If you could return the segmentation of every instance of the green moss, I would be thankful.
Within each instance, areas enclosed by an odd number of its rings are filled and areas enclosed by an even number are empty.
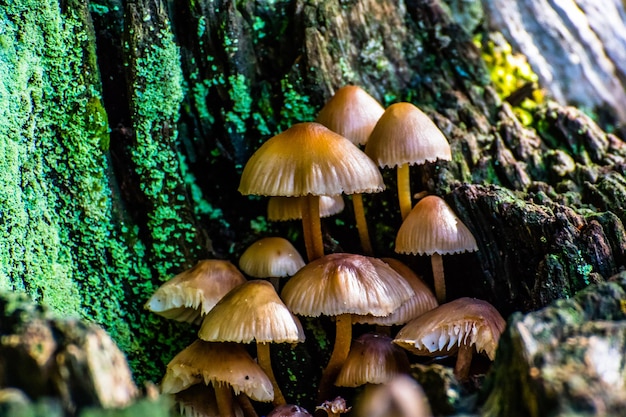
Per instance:
[[[314,106],[310,104],[310,100],[308,96],[301,93],[286,77],[281,80],[281,88],[283,96],[283,106],[280,112],[281,120],[281,130],[287,129],[287,128],[296,123],[308,121],[312,121],[314,118],[317,110]]]

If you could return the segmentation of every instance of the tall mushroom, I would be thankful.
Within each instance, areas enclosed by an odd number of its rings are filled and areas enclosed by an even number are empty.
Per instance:
[[[243,393],[256,401],[268,402],[274,398],[273,386],[267,376],[246,351],[243,346],[232,343],[211,343],[200,340],[196,340],[190,345],[178,354],[168,363],[166,373],[161,384],[161,393],[174,394],[184,390],[198,383],[211,384],[214,388],[220,417],[234,417],[233,390],[235,394]]]
[[[499,338],[505,327],[506,323],[498,311],[489,303],[482,300],[465,297],[444,304],[416,318],[405,325],[397,334],[393,342],[417,355],[436,356],[458,354],[454,372],[459,380],[467,380],[474,350],[485,353],[492,360],[494,359]]]
[[[422,164],[438,160],[451,160],[451,152],[449,144],[446,138],[429,117],[413,104],[405,102],[401,102],[389,106],[379,120],[371,134],[364,151],[381,167],[397,167],[397,184],[400,209],[402,217],[404,220],[412,208],[409,165],[416,164]]]
[[[395,251],[399,253],[410,254],[430,255],[433,273],[435,292],[438,302],[443,303],[446,299],[446,288],[442,255],[476,251],[478,247],[475,239],[470,231],[461,221],[445,201],[440,197],[433,195],[429,195],[420,200],[403,222],[396,236]]]
[[[335,93],[319,112],[316,121],[347,138],[357,146],[365,144],[379,119],[384,112],[383,106],[363,89],[353,85],[348,85],[338,89]],[[368,230],[362,196],[359,192],[352,195],[356,223],[364,253],[371,256],[373,252]]]
[[[315,122],[307,122],[294,125],[265,142],[250,158],[244,168],[238,190],[245,195],[253,194],[257,195],[303,197],[302,218],[308,261],[319,258],[324,254],[319,211],[319,196],[324,195],[331,196],[343,193],[349,194],[369,192],[381,192],[384,188],[382,177],[375,164],[360,150],[344,137]]]
[[[201,340],[217,342],[228,342],[249,343],[255,340],[257,351],[257,358],[260,365],[272,382],[274,394],[274,405],[280,405],[286,402],[279,388],[272,369],[270,356],[269,343],[295,343],[304,341],[304,333],[299,321],[285,306],[269,282],[260,280],[251,280],[229,292],[205,317],[198,334]]]
[[[349,352],[352,336],[352,314],[382,316],[392,312],[413,295],[413,291],[405,279],[380,259],[355,254],[337,253],[327,255],[308,264],[295,274],[286,284],[280,295],[290,310],[296,314],[312,317],[323,315],[335,317],[336,329],[334,346],[328,363],[322,374],[318,395],[320,401],[326,398],[329,389]]]
[[[199,324],[203,316],[231,289],[246,282],[245,277],[230,261],[212,259],[198,261],[195,266],[173,277],[158,288],[145,304],[145,308],[168,319]]]
[[[267,237],[258,240],[251,245],[244,251],[239,260],[239,265],[242,271],[248,275],[255,278],[268,278],[278,292],[280,278],[294,275],[305,263],[300,254],[292,244],[287,239],[280,237]]]

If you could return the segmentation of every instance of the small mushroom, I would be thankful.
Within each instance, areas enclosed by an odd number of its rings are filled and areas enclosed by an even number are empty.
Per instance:
[[[379,120],[371,134],[364,151],[381,167],[397,167],[397,184],[400,209],[402,217],[404,220],[412,208],[409,172],[409,165],[416,164],[422,164],[439,160],[451,160],[451,151],[449,143],[443,134],[427,115],[411,103],[401,102],[389,106]]]
[[[195,417],[220,417],[215,391],[212,386],[200,383],[191,386],[188,388],[174,394],[174,400],[178,407],[179,414],[182,416]],[[233,410],[236,417],[245,417],[241,408],[234,402]]]
[[[367,384],[381,384],[389,381],[398,374],[407,372],[409,368],[409,361],[405,351],[392,343],[393,339],[385,335],[370,333],[365,333],[353,341],[348,355],[335,381],[335,385],[345,387],[355,387]]]
[[[277,291],[279,287],[279,281],[281,277],[288,277],[293,275],[306,264],[300,254],[292,244],[287,239],[280,237],[266,237],[255,242],[244,251],[239,260],[239,268],[246,274],[255,278],[268,278]]]
[[[439,303],[444,303],[446,299],[446,288],[442,255],[476,251],[478,247],[474,237],[467,227],[461,221],[450,207],[442,198],[435,195],[428,195],[418,202],[403,222],[396,236],[395,251],[399,253],[410,254],[430,255],[436,296]]]
[[[308,264],[295,274],[285,285],[281,293],[281,297],[292,312],[303,316],[316,317],[322,314],[335,317],[336,329],[335,340],[330,359],[322,375],[318,395],[320,401],[326,399],[329,389],[349,352],[352,336],[352,314],[363,315],[385,316],[392,312],[414,294],[410,284],[388,265],[379,259],[356,254],[336,253],[327,255]]]
[[[250,158],[244,168],[239,187],[239,193],[270,196],[303,197],[302,216],[304,236],[309,262],[324,255],[319,212],[319,196],[328,196],[369,192],[381,192],[384,188],[382,177],[376,165],[360,150],[344,137],[315,122],[306,122],[296,124],[265,142]]]
[[[260,280],[251,280],[229,292],[205,317],[198,334],[201,340],[216,342],[228,342],[249,343],[255,340],[257,349],[257,357],[259,364],[268,376],[273,386],[274,396],[274,405],[286,404],[286,402],[276,381],[271,364],[269,343],[295,343],[304,341],[304,333],[299,321],[285,306],[269,282]]]
[[[168,319],[199,324],[203,316],[231,289],[247,281],[241,272],[229,261],[212,259],[198,261],[195,266],[173,277],[158,288],[145,304],[145,308]]]
[[[255,401],[268,402],[272,400],[274,396],[272,384],[267,376],[241,345],[233,343],[214,343],[196,340],[172,359],[167,366],[166,373],[161,384],[161,392],[165,394],[176,394],[196,384],[203,383],[214,387],[218,409],[221,417],[230,417],[235,416],[233,394],[243,393]]]
[[[430,356],[452,355],[456,353],[457,357],[455,368],[455,376],[462,381],[468,378],[473,352],[485,352],[489,359],[494,360],[499,338],[505,327],[506,323],[498,311],[487,301],[465,297],[444,304],[416,318],[405,325],[397,334],[393,342],[417,355]]]

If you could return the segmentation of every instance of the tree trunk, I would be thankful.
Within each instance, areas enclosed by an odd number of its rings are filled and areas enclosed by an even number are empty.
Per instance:
[[[272,235],[288,236],[304,254],[300,223],[268,224],[265,198],[242,196],[236,191],[243,165],[264,140],[298,122],[310,120],[338,87],[348,84],[358,84],[385,105],[400,101],[412,101],[430,116],[450,141],[454,160],[412,169],[412,189],[442,195],[478,239],[479,252],[444,257],[449,299],[471,295],[493,303],[505,317],[514,311],[535,309],[610,276],[626,265],[626,162],[626,144],[616,136],[604,132],[580,111],[548,102],[533,113],[530,126],[522,125],[509,104],[496,95],[480,51],[463,28],[451,20],[438,1],[414,0],[295,1],[157,0],[43,0],[0,1],[2,23],[0,65],[0,213],[0,288],[23,291],[64,314],[76,314],[103,325],[127,354],[137,379],[159,381],[170,358],[197,337],[195,327],[169,322],[143,310],[144,302],[162,282],[204,258],[236,259],[257,238]],[[393,172],[385,173],[386,192],[364,197],[376,256],[396,256],[392,247],[400,222]],[[358,235],[350,212],[324,221],[326,250],[360,251]],[[294,364],[318,346],[324,335],[310,333],[308,347],[287,355]],[[430,281],[428,257],[402,257]],[[293,400],[306,397],[295,382],[285,395]],[[303,371],[294,366],[276,377],[285,381]],[[308,331],[320,323],[313,321],[305,326]]]

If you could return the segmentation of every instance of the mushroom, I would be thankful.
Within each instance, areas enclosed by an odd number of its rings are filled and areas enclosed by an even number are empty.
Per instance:
[[[344,137],[315,122],[297,123],[265,142],[250,158],[244,168],[238,190],[245,195],[253,194],[257,195],[274,196],[303,197],[302,216],[305,243],[309,262],[324,255],[319,212],[319,196],[328,196],[369,192],[381,192],[384,188],[382,177],[375,164],[360,150]]]
[[[392,343],[393,339],[385,335],[370,333],[365,333],[353,341],[348,355],[335,381],[335,385],[345,387],[355,387],[367,384],[381,384],[389,381],[398,374],[407,372],[409,368],[409,361],[405,351]]]
[[[359,86],[352,85],[348,85],[338,89],[332,97],[327,102],[318,114],[315,121],[324,125],[333,131],[347,138],[356,145],[364,145],[367,141],[374,127],[379,119],[385,111],[384,107],[374,98]]]
[[[207,385],[211,384],[214,389],[220,417],[232,417],[236,415],[233,403],[233,394],[243,393],[255,401],[268,402],[272,400],[274,396],[272,384],[268,377],[241,345],[233,343],[211,343],[200,340],[196,340],[172,359],[167,366],[166,373],[161,384],[161,392],[165,394],[176,394],[196,384],[203,383]]]
[[[505,327],[506,323],[498,311],[487,301],[465,297],[444,304],[416,318],[405,325],[397,334],[393,342],[417,355],[433,356],[450,355],[457,353],[457,359],[454,371],[458,379],[463,381],[468,378],[473,352],[485,352],[489,359],[494,360],[499,338]]]
[[[302,197],[285,197],[275,196],[269,198],[267,212],[268,210],[268,220],[275,221],[302,220]],[[341,195],[333,196],[319,196],[319,214],[321,218],[328,217],[339,213],[344,210],[345,204]]]
[[[279,287],[279,281],[281,277],[288,277],[293,275],[306,264],[300,254],[292,244],[287,239],[280,237],[266,237],[255,242],[244,251],[239,260],[239,266],[242,271],[248,275],[255,278],[268,278],[277,291]]]
[[[430,255],[436,296],[439,303],[446,302],[446,288],[442,255],[476,251],[478,247],[475,239],[472,234],[443,199],[434,195],[428,195],[418,202],[403,222],[396,236],[395,249],[396,253]]]
[[[215,391],[212,386],[201,383],[192,386],[174,394],[174,400],[178,407],[180,416],[207,417],[220,417]],[[236,402],[232,405],[235,417],[245,417],[241,408]]]
[[[381,167],[397,167],[397,183],[399,203],[402,219],[406,218],[412,207],[409,171],[409,165],[416,164],[422,164],[439,160],[451,160],[451,150],[447,140],[443,134],[425,113],[411,103],[401,102],[389,106],[379,120],[372,132],[365,148],[365,152]]]
[[[363,89],[352,84],[338,89],[331,98],[320,111],[315,121],[347,138],[357,146],[365,144],[380,117],[384,112],[383,106]],[[354,193],[352,197],[357,228],[364,253],[371,256],[373,252],[368,230],[362,196],[360,193]]]
[[[232,290],[205,316],[198,334],[201,340],[217,342],[229,342],[248,343],[256,341],[258,363],[268,376],[273,386],[274,396],[274,405],[280,405],[286,402],[279,388],[272,369],[270,356],[269,343],[295,343],[304,341],[304,333],[299,321],[285,306],[269,282],[260,280],[252,280]]]
[[[231,289],[247,281],[241,272],[229,261],[212,259],[198,261],[195,266],[175,276],[160,286],[149,299],[144,307],[153,312],[169,319],[186,322],[199,324],[203,316]]]
[[[329,389],[348,354],[352,336],[352,314],[382,316],[388,315],[414,294],[413,290],[403,277],[379,259],[356,254],[336,253],[327,255],[308,264],[297,272],[285,285],[281,293],[281,297],[292,312],[303,316],[316,317],[321,315],[334,316],[336,324],[335,342],[329,361],[323,372],[318,393],[320,401],[326,398]]]
[[[363,316],[353,315],[353,323],[368,324],[374,324],[378,326],[388,326],[405,324],[412,319],[438,306],[436,298],[430,289],[415,272],[414,272],[405,264],[397,259],[389,258],[382,258],[383,261],[389,265],[405,279],[413,289],[415,294],[389,315],[380,317],[369,315]]]
[[[367,386],[361,395],[357,399],[354,412],[355,417],[432,417],[433,415],[427,398],[421,386],[412,378],[407,375],[399,374],[387,383],[374,386]]]

